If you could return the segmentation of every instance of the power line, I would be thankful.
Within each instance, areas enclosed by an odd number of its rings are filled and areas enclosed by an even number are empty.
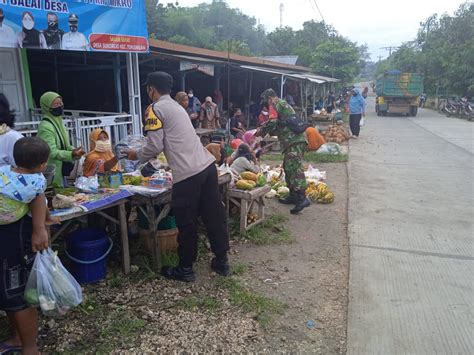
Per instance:
[[[322,12],[321,12],[317,3],[316,0],[313,0],[314,3],[318,11],[320,16],[322,17],[320,18],[324,21],[322,22],[326,22],[322,14]]]
[[[316,13],[317,11],[315,7],[314,8],[314,4],[312,0],[308,0],[311,6],[312,10]]]

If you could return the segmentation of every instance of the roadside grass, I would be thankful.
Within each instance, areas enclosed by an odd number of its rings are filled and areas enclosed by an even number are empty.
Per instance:
[[[275,214],[269,216],[262,222],[252,227],[242,235],[240,235],[239,225],[239,221],[236,217],[232,219],[230,228],[232,236],[237,239],[243,239],[258,245],[285,244],[293,243],[294,239],[290,231],[286,226],[288,218],[280,214]]]
[[[304,161],[314,163],[343,163],[348,162],[349,158],[348,154],[344,154],[338,155],[328,154],[313,152],[307,152],[304,156]],[[267,154],[262,157],[262,161],[279,162],[283,162],[283,155],[279,153],[277,154]]]
[[[222,305],[221,301],[217,299],[217,298],[213,296],[208,294],[196,296],[193,295],[186,297],[178,301],[176,305],[181,308],[190,311],[195,311],[206,310],[213,313],[219,309]]]
[[[233,275],[241,276],[244,274],[248,271],[248,266],[246,263],[240,262],[235,262],[237,263],[233,263],[231,267]]]
[[[338,155],[319,153],[313,152],[309,152],[305,154],[304,159],[306,162],[319,163],[343,163],[348,162],[349,158],[348,154],[344,154]]]
[[[227,291],[230,304],[238,307],[248,313],[255,314],[255,319],[259,321],[264,328],[268,328],[272,322],[275,315],[278,315],[283,313],[287,307],[285,304],[252,291],[242,285],[240,281],[233,277],[218,277],[215,282],[217,288]]]

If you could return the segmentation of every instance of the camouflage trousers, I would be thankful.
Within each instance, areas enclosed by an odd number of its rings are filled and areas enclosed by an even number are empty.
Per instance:
[[[305,191],[307,187],[306,177],[305,177],[303,165],[303,157],[306,146],[306,144],[298,144],[288,148],[285,152],[283,163],[283,168],[284,170],[286,183],[291,192]]]

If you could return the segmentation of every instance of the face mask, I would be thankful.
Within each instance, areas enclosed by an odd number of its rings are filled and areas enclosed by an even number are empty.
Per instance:
[[[100,152],[104,152],[111,151],[111,144],[110,140],[102,141],[100,140],[96,142],[95,151]]]
[[[31,30],[34,26],[34,21],[33,21],[29,19],[24,19],[22,22],[24,28],[28,30]]]
[[[188,94],[188,97],[191,98],[195,95],[192,94]]]
[[[58,106],[60,107],[53,108],[52,107],[50,111],[52,115],[58,117],[58,116],[62,116],[64,108],[64,106]]]
[[[57,30],[58,28],[58,23],[56,22],[51,21],[53,22],[48,22],[48,28],[52,30]]]
[[[78,26],[76,25],[70,25],[69,27],[71,32],[77,32],[78,28]]]

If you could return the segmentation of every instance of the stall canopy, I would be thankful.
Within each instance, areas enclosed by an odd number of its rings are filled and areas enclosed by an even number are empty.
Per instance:
[[[119,0],[85,0],[81,1],[73,0],[0,0],[0,47],[15,48],[25,48],[88,51],[130,52],[148,52],[149,47],[148,43],[145,7],[145,1]]]

